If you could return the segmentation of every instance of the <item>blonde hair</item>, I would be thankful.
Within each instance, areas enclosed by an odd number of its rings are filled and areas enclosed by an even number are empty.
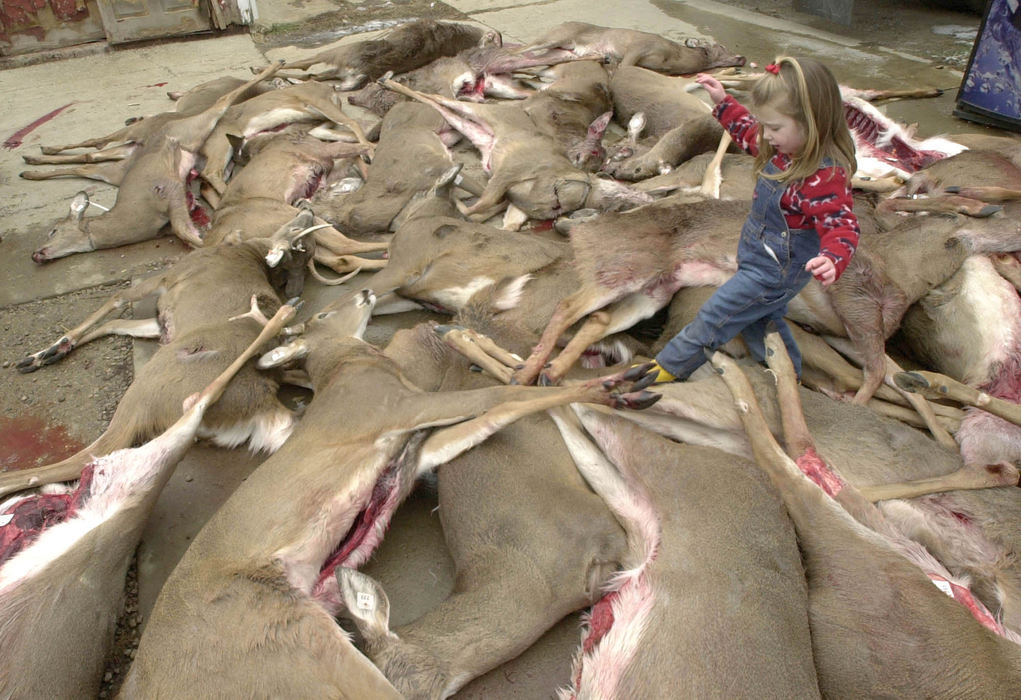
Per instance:
[[[805,58],[797,59],[785,56],[777,58],[774,63],[779,69],[777,73],[768,72],[754,84],[751,92],[752,104],[756,106],[769,106],[798,122],[804,130],[807,141],[799,154],[791,154],[792,162],[788,169],[774,175],[762,175],[762,171],[775,154],[775,149],[759,135],[759,152],[754,164],[761,176],[780,181],[791,181],[809,177],[821,167],[824,158],[829,157],[835,164],[844,168],[848,181],[857,169],[854,144],[844,116],[842,99],[837,82],[827,67],[814,59]]]

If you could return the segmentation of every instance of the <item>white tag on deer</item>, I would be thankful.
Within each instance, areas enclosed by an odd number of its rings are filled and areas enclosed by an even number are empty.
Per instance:
[[[6,526],[9,522],[10,523],[14,516],[14,514],[4,514],[0,516],[0,527]]]
[[[948,596],[953,597],[953,590],[951,585],[948,581],[941,579],[931,579],[934,585],[942,591]]]
[[[364,592],[358,592],[356,598],[356,606],[361,610],[370,611],[375,608],[375,597],[373,594]]]

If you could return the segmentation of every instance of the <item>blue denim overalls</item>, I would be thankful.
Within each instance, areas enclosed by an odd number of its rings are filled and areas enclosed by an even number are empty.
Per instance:
[[[679,332],[655,358],[658,364],[679,379],[685,379],[706,360],[703,348],[714,350],[741,333],[755,359],[761,362],[765,359],[764,336],[769,320],[775,322],[799,377],[801,373],[801,354],[783,317],[789,301],[811,280],[811,274],[804,269],[806,262],[819,254],[820,242],[815,229],[788,229],[779,202],[789,183],[759,177],[755,189],[751,211],[743,226],[737,255],[738,269],[734,276],[720,287],[704,304],[693,321]],[[775,174],[780,170],[771,161],[763,171],[767,174]],[[820,167],[829,167],[833,164],[827,158]]]

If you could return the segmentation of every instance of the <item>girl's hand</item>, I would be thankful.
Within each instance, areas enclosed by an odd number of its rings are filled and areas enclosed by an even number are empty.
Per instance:
[[[825,256],[820,255],[808,261],[805,266],[806,270],[812,273],[815,278],[821,283],[823,287],[827,287],[835,281],[836,277],[836,268],[832,260]]]
[[[700,73],[695,76],[695,81],[704,88],[710,97],[714,104],[718,104],[724,100],[727,94],[721,82],[714,77],[704,73]]]

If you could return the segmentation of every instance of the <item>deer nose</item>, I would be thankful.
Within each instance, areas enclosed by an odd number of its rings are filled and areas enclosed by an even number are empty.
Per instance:
[[[49,259],[46,254],[45,249],[39,249],[41,250],[34,251],[31,255],[33,261],[40,264],[48,261]]]

